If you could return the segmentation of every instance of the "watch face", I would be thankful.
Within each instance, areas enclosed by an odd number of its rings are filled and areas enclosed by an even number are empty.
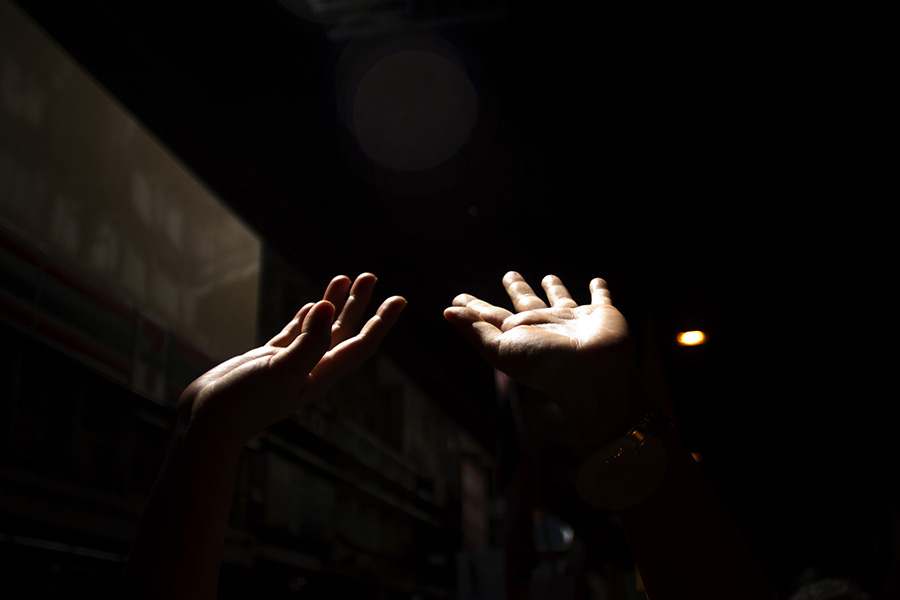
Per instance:
[[[648,413],[640,422],[638,426],[643,432],[649,435],[655,434],[673,425],[671,421],[665,413],[660,408],[655,408],[652,412]]]
[[[661,483],[668,464],[667,452],[661,440],[653,436],[646,436],[641,440],[630,433],[613,452],[595,454],[582,465],[576,480],[576,488],[584,500],[593,506],[606,510],[621,510],[635,506],[652,495]]]

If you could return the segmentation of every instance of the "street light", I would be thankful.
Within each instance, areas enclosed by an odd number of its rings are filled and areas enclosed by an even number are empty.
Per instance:
[[[680,332],[676,338],[679,345],[686,346],[694,346],[703,344],[706,340],[706,336],[702,331],[696,330]]]

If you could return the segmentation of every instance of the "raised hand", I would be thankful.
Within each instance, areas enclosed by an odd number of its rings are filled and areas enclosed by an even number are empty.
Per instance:
[[[197,379],[180,396],[178,425],[166,458],[140,522],[119,594],[121,598],[216,599],[222,549],[225,539],[238,462],[245,444],[267,426],[293,414],[300,406],[324,394],[328,387],[372,355],[407,303],[399,296],[385,300],[372,318],[359,328],[376,282],[374,275],[365,273],[352,282],[342,275],[331,280],[321,301],[303,306],[283,330],[262,346],[222,363]]]
[[[468,294],[460,294],[444,312],[445,316],[490,365],[506,373],[521,383],[545,393],[555,400],[584,442],[596,442],[606,437],[621,425],[626,415],[639,412],[644,406],[634,406],[644,401],[636,392],[636,371],[632,343],[625,318],[612,304],[606,282],[598,277],[589,283],[591,303],[579,306],[558,277],[549,275],[541,281],[550,306],[541,299],[517,272],[509,272],[502,280],[516,312],[495,306]]]
[[[323,395],[329,387],[372,355],[405,306],[406,300],[395,296],[386,300],[362,328],[358,329],[373,292],[376,280],[374,275],[366,273],[359,276],[353,284],[344,276],[335,277],[328,286],[322,300],[302,307],[280,333],[264,345],[224,362],[200,377],[185,390],[179,402],[179,416],[183,425],[204,428],[224,443],[241,447],[266,427],[291,415],[303,405]]]

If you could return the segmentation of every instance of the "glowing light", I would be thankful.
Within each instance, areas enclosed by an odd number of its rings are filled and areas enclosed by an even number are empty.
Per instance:
[[[706,340],[706,335],[701,331],[695,330],[693,331],[687,331],[679,333],[676,339],[679,344],[685,346],[694,346],[703,344]]]
[[[691,452],[691,455],[694,460],[699,463],[703,460],[703,456],[701,453],[697,452]]]
[[[564,546],[568,547],[572,542],[574,538],[574,530],[569,526],[561,523],[560,530],[563,538],[563,542]]]

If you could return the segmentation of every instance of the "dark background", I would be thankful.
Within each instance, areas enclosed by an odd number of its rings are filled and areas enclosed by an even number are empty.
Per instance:
[[[405,294],[410,306],[385,346],[431,394],[490,449],[498,430],[492,376],[441,318],[441,310],[462,290],[504,303],[500,277],[516,268],[536,284],[549,271],[562,276],[578,299],[586,300],[588,279],[600,275],[610,281],[613,296],[634,327],[642,351],[657,345],[675,417],[771,571],[813,562],[838,569],[866,562],[872,533],[886,533],[883,508],[891,505],[893,401],[876,386],[883,337],[876,301],[887,275],[889,236],[883,233],[885,202],[872,177],[886,161],[878,148],[880,79],[873,67],[878,41],[867,15],[734,9],[627,11],[523,2],[382,4],[347,28],[306,22],[273,0],[238,3],[79,3],[20,0],[20,4],[221,198],[303,273],[324,286],[334,273],[376,272],[381,295]],[[467,145],[452,159],[425,172],[399,174],[378,166],[359,152],[340,116],[340,59],[351,31],[366,43],[420,36],[424,24],[456,50],[479,94],[479,118]],[[673,345],[674,333],[690,327],[709,331],[709,345],[686,350]]]

